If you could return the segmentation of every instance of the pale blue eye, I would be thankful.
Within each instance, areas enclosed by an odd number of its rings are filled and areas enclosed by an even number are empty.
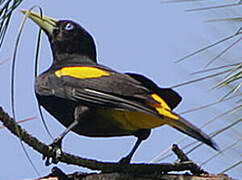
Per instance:
[[[68,23],[67,25],[66,23],[65,30],[70,31],[74,29],[74,25],[72,23]]]

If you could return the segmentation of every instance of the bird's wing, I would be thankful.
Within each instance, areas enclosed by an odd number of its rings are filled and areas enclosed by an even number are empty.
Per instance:
[[[173,109],[180,103],[182,99],[180,95],[176,92],[170,88],[162,88],[158,87],[155,83],[146,77],[142,75],[133,73],[125,73],[140,82],[142,83],[142,85],[151,90],[157,94],[163,99],[165,100],[165,101],[171,109]]]
[[[164,92],[163,99],[161,96],[162,90],[157,87],[153,88],[155,84],[149,80],[152,84],[149,89],[149,84],[139,79],[133,77],[129,74],[124,74],[118,73],[105,67],[96,65],[97,66],[67,66],[54,70],[48,78],[48,86],[50,95],[54,95],[63,98],[68,99],[86,104],[90,106],[97,106],[120,109],[149,113],[150,114],[160,116],[169,115],[173,117],[173,115],[169,113],[165,113],[165,111],[170,111],[174,106],[173,100],[169,100],[169,95],[167,98]],[[181,96],[177,95],[172,98],[177,98],[176,102],[180,101],[180,97]],[[168,91],[164,91],[168,94]]]

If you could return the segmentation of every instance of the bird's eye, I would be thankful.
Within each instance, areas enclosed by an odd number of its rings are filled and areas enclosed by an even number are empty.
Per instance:
[[[65,30],[70,31],[74,29],[74,25],[71,23],[67,23],[65,27]]]

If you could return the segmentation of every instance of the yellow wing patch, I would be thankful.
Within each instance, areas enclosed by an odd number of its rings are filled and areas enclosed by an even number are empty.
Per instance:
[[[179,117],[171,112],[171,109],[167,104],[161,97],[156,94],[152,94],[151,97],[160,104],[156,105],[155,106],[155,107],[159,114],[166,117],[177,120],[179,119]]]
[[[161,97],[156,94],[153,94],[151,95],[154,100],[160,103],[161,106],[166,109],[170,111],[171,109],[167,104]]]
[[[57,77],[67,76],[80,79],[94,78],[98,78],[104,76],[109,76],[110,74],[110,73],[106,71],[95,67],[81,66],[75,66],[71,67],[64,67],[54,72]]]

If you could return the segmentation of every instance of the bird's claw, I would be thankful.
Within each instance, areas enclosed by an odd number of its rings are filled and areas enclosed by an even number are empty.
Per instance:
[[[127,157],[123,157],[118,163],[121,165],[126,165],[130,164],[131,159],[128,155]]]
[[[51,164],[57,164],[59,161],[62,155],[61,144],[61,140],[57,139],[56,139],[48,146],[49,148],[49,150],[51,153],[50,157],[49,155],[43,155],[43,160],[45,160],[45,165],[48,166]]]

